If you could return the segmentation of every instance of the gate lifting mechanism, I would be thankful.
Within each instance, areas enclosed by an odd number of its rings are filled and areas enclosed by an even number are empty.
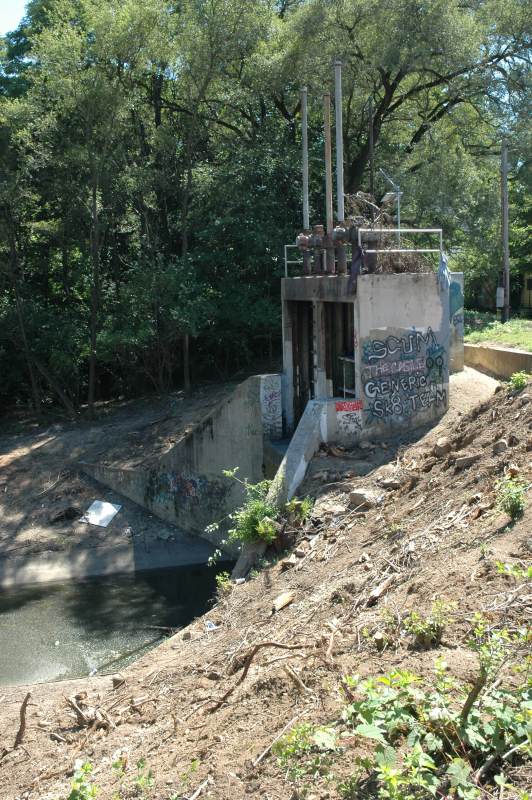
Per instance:
[[[391,253],[438,253],[443,254],[443,241],[442,228],[401,228],[399,206],[401,193],[399,187],[384,173],[388,181],[393,184],[398,205],[398,227],[360,227],[361,218],[350,218],[345,221],[343,171],[342,91],[341,74],[342,62],[337,58],[334,65],[335,73],[335,103],[337,224],[333,227],[332,166],[330,119],[330,93],[325,93],[323,97],[324,126],[326,203],[326,229],[321,223],[310,228],[309,213],[309,197],[307,87],[301,89],[303,216],[303,229],[296,239],[296,243],[284,245],[285,277],[288,277],[288,265],[302,265],[304,275],[317,274],[347,274],[347,250],[351,250],[351,276],[355,277],[360,272],[364,254]],[[439,235],[439,248],[414,248],[401,246],[402,233]],[[378,241],[381,235],[393,235],[397,237],[397,247],[364,248],[364,239],[369,243]],[[302,253],[302,260],[289,258],[289,250],[296,248]],[[360,192],[356,197],[375,209],[380,210]]]

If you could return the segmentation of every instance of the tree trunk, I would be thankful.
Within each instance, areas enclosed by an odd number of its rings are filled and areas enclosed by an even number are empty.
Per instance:
[[[94,409],[96,378],[96,355],[99,311],[99,285],[100,281],[99,226],[98,195],[98,180],[95,167],[93,165],[92,186],[91,215],[90,250],[92,273],[91,298],[90,331],[89,373],[88,382],[88,414],[91,419],[94,413]]]
[[[24,354],[30,382],[33,408],[37,417],[41,417],[41,398],[38,384],[33,364],[31,352],[27,336],[18,285],[18,278],[19,262],[14,230],[9,226],[10,246],[10,277],[15,299],[15,303],[18,323],[22,341]]]
[[[186,185],[183,193],[182,212],[182,256],[186,258],[188,251],[188,212],[192,186],[191,152],[192,144],[192,135],[189,130],[187,137],[186,150]],[[183,335],[183,381],[185,394],[189,394],[191,390],[190,359],[189,357],[190,343],[190,337],[188,332]]]
[[[52,376],[48,370],[39,360],[34,357],[33,360],[35,366],[59,398],[65,409],[69,417],[74,420],[76,417],[76,411],[71,401]]]
[[[189,353],[190,343],[190,338],[188,333],[183,336],[183,367],[184,389],[186,395],[190,394],[191,390],[190,363]]]

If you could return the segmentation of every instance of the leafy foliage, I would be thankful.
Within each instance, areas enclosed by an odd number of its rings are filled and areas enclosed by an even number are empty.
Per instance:
[[[527,485],[518,479],[510,477],[505,477],[496,482],[497,500],[499,508],[510,516],[513,521],[523,514],[526,505],[525,496]]]

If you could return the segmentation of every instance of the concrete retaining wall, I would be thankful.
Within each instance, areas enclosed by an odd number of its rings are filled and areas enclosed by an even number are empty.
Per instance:
[[[93,477],[185,531],[200,535],[218,545],[223,534],[217,532],[205,533],[205,528],[223,518],[242,502],[243,489],[236,481],[223,476],[223,470],[238,468],[238,478],[256,482],[263,479],[263,428],[274,438],[281,434],[281,418],[280,375],[252,376],[238,386],[232,395],[211,412],[155,463],[143,469],[126,469],[97,464],[82,464],[82,468]]]
[[[509,378],[513,373],[522,371],[532,374],[532,353],[510,348],[494,347],[466,343],[464,347],[464,356],[466,365],[500,378]]]

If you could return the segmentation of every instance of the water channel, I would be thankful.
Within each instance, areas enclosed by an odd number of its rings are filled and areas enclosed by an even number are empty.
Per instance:
[[[35,683],[77,677],[90,674],[116,672],[154,646],[171,631],[186,625],[209,608],[216,589],[215,577],[218,572],[231,569],[232,563],[220,563],[214,568],[201,565],[184,566],[60,583],[34,585],[0,591],[0,685]]]

